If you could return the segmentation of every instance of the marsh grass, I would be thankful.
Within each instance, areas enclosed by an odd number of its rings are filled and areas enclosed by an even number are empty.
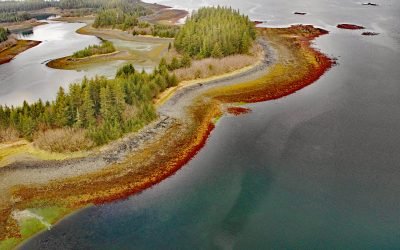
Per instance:
[[[262,52],[262,48],[258,45],[254,45],[249,54],[243,54],[233,55],[222,58],[208,58],[200,60],[196,60],[192,61],[191,67],[185,68],[181,68],[174,71],[179,81],[185,81],[211,77],[228,73],[244,68],[253,64],[257,61],[259,56]],[[175,53],[172,50],[171,53]]]
[[[38,132],[34,141],[34,145],[39,148],[46,151],[63,153],[68,152],[74,152],[82,150],[88,150],[94,147],[94,142],[86,136],[87,134],[86,129],[68,128],[61,129],[50,130],[43,132]]]
[[[181,68],[174,71],[179,81],[184,81],[191,80],[225,74],[245,67],[250,65],[254,63],[254,57],[249,55],[234,55],[219,59],[213,58],[209,58],[201,60],[197,60],[192,62],[192,66],[189,68]]]
[[[13,142],[19,139],[20,136],[19,133],[15,128],[10,127],[8,128],[0,128],[0,143],[11,142]]]

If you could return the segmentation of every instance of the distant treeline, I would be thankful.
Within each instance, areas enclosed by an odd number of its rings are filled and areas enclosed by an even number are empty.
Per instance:
[[[120,8],[125,10],[129,10],[136,7],[135,6],[139,4],[139,0],[60,0],[59,5],[56,7],[59,7],[63,9],[69,9],[90,8],[96,9],[103,8]]]
[[[50,7],[57,7],[63,9],[85,9],[85,13],[86,12],[91,9],[94,11],[101,9],[110,9],[117,8],[127,12],[131,12],[134,10],[149,11],[137,0],[58,0],[27,0],[23,1],[0,1],[0,22],[9,22],[22,21],[27,20],[34,17],[27,12],[32,11],[43,9]]]
[[[125,30],[131,27],[133,27],[139,24],[138,18],[141,16],[147,15],[151,13],[151,11],[139,5],[132,5],[129,9],[125,8],[126,9],[120,8],[104,9],[100,10],[97,14],[93,25],[95,28],[102,27],[110,27],[117,28]]]
[[[108,27],[115,28],[123,30],[131,30],[133,35],[151,35],[155,36],[172,38],[175,37],[179,30],[179,26],[174,25],[152,24],[148,22],[138,20],[140,17],[151,14],[151,11],[139,5],[138,5],[127,12],[119,8],[109,9],[103,9],[98,12],[95,19],[93,26],[94,28]]]
[[[248,17],[240,14],[239,11],[224,7],[208,7],[200,9],[192,14],[177,34],[175,44],[177,51],[183,54],[188,54],[192,57],[199,58],[215,57],[217,58],[234,54],[247,53],[251,47],[256,37],[255,27]]]
[[[178,84],[175,75],[169,73],[166,65],[161,65],[151,73],[137,72],[132,65],[126,65],[118,70],[115,79],[110,80],[103,77],[98,77],[91,79],[85,79],[80,83],[70,85],[68,93],[60,87],[55,101],[44,103],[40,100],[32,104],[25,102],[19,107],[0,106],[0,130],[6,131],[10,129],[18,131],[20,138],[33,139],[36,133],[57,128],[80,128],[85,130],[87,138],[91,139],[96,145],[101,145],[118,138],[126,133],[137,130],[155,118],[156,112],[152,101],[158,94],[167,88]]]
[[[12,13],[28,11],[43,9],[45,8],[57,6],[61,2],[66,0],[61,0],[60,2],[56,1],[35,0],[26,0],[24,1],[1,1],[0,4],[0,13]]]
[[[135,5],[140,1],[136,0],[58,0],[26,0],[22,1],[0,1],[0,13],[11,12],[17,12],[30,11],[42,9],[50,7],[58,7],[64,9],[68,9],[91,8],[95,9],[100,8],[114,8],[129,9],[133,6],[131,5]]]
[[[9,30],[5,29],[2,27],[0,27],[0,42],[6,41],[8,39],[8,35],[10,34]]]
[[[116,51],[116,50],[112,42],[108,41],[104,41],[99,45],[91,45],[82,50],[75,52],[72,57],[77,58],[82,58],[91,56],[95,55],[106,54],[111,53]]]
[[[180,29],[180,27],[176,25],[153,24],[151,24],[147,22],[139,22],[138,25],[134,26],[133,29],[132,34],[135,35],[149,35],[156,36],[164,38],[173,38],[176,36]]]

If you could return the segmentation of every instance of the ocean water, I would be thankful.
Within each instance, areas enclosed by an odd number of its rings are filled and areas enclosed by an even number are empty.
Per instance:
[[[330,34],[317,39],[314,46],[330,56],[338,59],[338,64],[315,83],[290,96],[274,101],[248,105],[254,112],[238,117],[225,116],[220,120],[205,146],[194,159],[174,175],[158,185],[130,198],[109,204],[87,208],[65,219],[48,231],[41,233],[24,245],[22,249],[400,249],[400,241],[400,85],[400,2],[393,0],[377,0],[379,7],[361,6],[362,2],[345,0],[293,1],[263,0],[238,1],[167,1],[157,2],[181,8],[194,9],[204,5],[231,5],[250,15],[254,19],[266,21],[265,26],[285,26],[295,23],[313,24],[329,30]],[[368,31],[380,32],[378,36],[361,36],[361,31],[340,30],[334,27],[339,23],[353,23],[365,26]],[[306,16],[293,15],[294,11],[308,12]]]

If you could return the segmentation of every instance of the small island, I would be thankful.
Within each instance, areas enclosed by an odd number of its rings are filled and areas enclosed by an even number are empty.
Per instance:
[[[118,53],[112,43],[108,41],[102,41],[100,45],[91,45],[82,50],[76,52],[71,56],[69,56],[50,61],[46,65],[49,67],[59,69],[66,69],[73,68],[80,64],[87,62],[94,59],[94,57],[98,57],[107,58]]]

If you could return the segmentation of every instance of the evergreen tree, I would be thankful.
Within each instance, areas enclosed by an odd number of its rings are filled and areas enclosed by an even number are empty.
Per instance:
[[[189,55],[187,54],[185,54],[181,60],[181,67],[187,68],[191,67],[192,61]]]
[[[86,128],[94,126],[96,121],[95,116],[94,103],[91,97],[91,94],[88,86],[84,90],[82,105],[79,110],[79,123],[81,123],[77,125]]]
[[[168,65],[169,70],[173,70],[177,69],[181,67],[179,60],[175,57],[173,57],[173,58],[169,66]]]
[[[221,48],[221,47],[218,42],[216,44],[215,42],[213,49],[211,53],[211,56],[214,58],[222,58],[223,56],[223,52]]]
[[[61,86],[57,94],[56,102],[54,106],[55,120],[55,124],[59,127],[63,127],[67,125],[69,120],[67,114],[68,109],[67,100],[64,89]]]
[[[1,27],[0,28],[0,42],[6,41],[8,38],[9,32],[8,34],[7,30]]]

